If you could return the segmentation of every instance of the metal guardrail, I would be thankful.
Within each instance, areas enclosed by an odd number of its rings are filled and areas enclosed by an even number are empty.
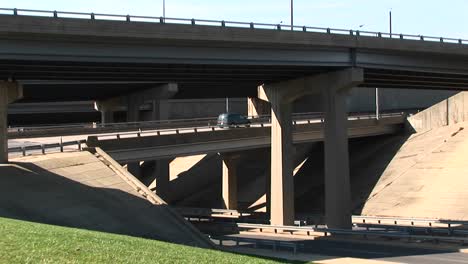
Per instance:
[[[217,117],[209,117],[205,118],[177,119],[149,121],[130,122],[112,123],[81,123],[61,125],[51,125],[22,127],[12,127],[8,128],[9,138],[22,138],[36,136],[40,136],[45,134],[49,136],[54,135],[58,135],[58,136],[94,133],[101,133],[117,131],[136,130],[142,131],[147,130],[178,128],[184,128],[198,126],[215,126],[217,121]],[[305,113],[297,113],[293,114],[293,120],[306,116],[309,117],[314,116],[319,117],[324,114],[320,112],[309,112]],[[271,117],[270,115],[261,115],[259,116],[248,116],[248,119],[254,122],[269,122]]]
[[[56,143],[52,143],[35,145],[18,147],[10,148],[8,150],[9,153],[22,153],[22,156],[26,156],[28,152],[38,150],[40,150],[42,154],[46,154],[47,150],[54,149],[59,149],[59,152],[64,152],[64,147],[77,145],[75,146],[77,146],[76,150],[81,151],[83,150],[83,146],[88,141],[84,140],[78,140],[74,141],[62,142]]]
[[[145,130],[135,127],[138,132],[130,131],[132,132],[114,133],[98,136],[97,138],[115,139],[136,137],[141,137],[155,134],[159,136],[163,132],[165,133],[178,134],[189,131],[195,133],[197,133],[204,129],[209,129],[213,131],[217,130],[215,126],[210,125],[210,126],[184,128],[157,130],[159,129],[151,129]],[[24,157],[28,151],[41,150],[42,154],[46,154],[46,149],[53,149],[60,148],[60,152],[63,152],[63,146],[77,145],[79,150],[81,150],[81,144],[86,144],[88,140],[77,140],[79,141],[61,142],[57,143],[43,144],[19,147],[9,148],[8,153],[16,153],[21,152]],[[317,113],[299,113],[293,115],[293,120],[292,122],[294,126],[299,125],[300,121],[309,124],[313,123],[313,121],[319,121],[315,123],[324,123],[324,117],[318,117]],[[259,125],[263,127],[271,122],[270,116],[262,116],[254,120],[250,125]],[[349,115],[349,120],[364,120],[375,119],[375,115],[370,114],[368,115]],[[404,116],[404,113],[389,113],[380,115],[381,118],[391,117]],[[141,124],[143,122],[136,122]]]
[[[358,236],[367,239],[370,237],[395,238],[400,239],[405,239],[410,242],[415,240],[424,241],[431,241],[435,243],[443,242],[457,242],[463,245],[468,244],[468,237],[441,236],[429,235],[423,235],[413,234],[409,232],[390,230],[381,231],[367,230],[354,230],[330,228],[299,227],[295,226],[266,225],[262,224],[232,223],[222,223],[217,222],[218,225],[229,231],[239,231],[243,230],[247,231],[252,230],[258,230],[258,232],[262,233],[267,230],[276,234],[279,233],[290,233],[292,236],[299,232],[307,236],[316,236],[321,232],[326,237],[331,235],[340,236]]]
[[[161,135],[161,130],[148,130],[146,131],[140,130],[137,132],[129,132],[106,135],[101,136],[97,136],[97,139],[102,138],[110,139],[115,137],[115,139],[135,137],[141,137],[145,136],[149,134],[154,135],[154,133]],[[307,124],[316,123],[324,123],[325,121],[323,116],[319,117],[316,115],[311,116],[304,115],[293,117],[292,125],[295,126],[301,124],[301,122],[306,122]],[[190,132],[197,133],[204,129],[210,129],[213,131],[215,131],[217,127],[212,125],[208,126],[203,126],[199,127],[168,129],[162,132],[180,134],[184,132]],[[352,115],[348,116],[348,120],[368,120],[375,119],[375,114],[369,114],[367,115]],[[251,126],[256,125],[263,127],[270,124],[271,122],[270,118],[266,119],[255,119],[251,120]],[[390,113],[388,114],[381,114],[379,118],[385,118],[403,116],[406,114],[402,113]]]
[[[194,19],[163,17],[127,15],[75,12],[55,11],[10,8],[0,8],[0,14],[7,15],[22,16],[41,16],[57,18],[77,18],[95,20],[107,20],[122,21],[130,23],[133,22],[148,22],[164,24],[163,23],[197,25],[227,27],[249,28],[252,29],[264,29],[290,31],[310,32],[332,34],[343,34],[358,37],[363,36],[367,37],[386,38],[393,38],[409,40],[414,40],[435,42],[448,43],[457,43],[461,45],[466,45],[468,40],[459,38],[450,38],[429,36],[409,34],[400,34],[381,32],[366,31],[318,27],[304,26],[293,26],[289,25],[265,23],[243,22],[220,20]]]

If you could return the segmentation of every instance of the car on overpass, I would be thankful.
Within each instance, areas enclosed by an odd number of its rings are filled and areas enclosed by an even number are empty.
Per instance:
[[[251,121],[245,116],[241,114],[237,113],[223,113],[218,116],[217,125],[217,126],[221,128],[226,127],[239,127],[241,126],[250,127]]]

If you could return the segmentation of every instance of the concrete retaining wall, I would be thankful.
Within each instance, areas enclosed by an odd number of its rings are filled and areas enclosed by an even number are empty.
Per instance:
[[[468,117],[468,93],[465,92],[461,92],[453,96],[440,102],[425,110],[408,118],[409,128],[416,132],[420,132],[427,131],[432,129],[467,121]]]

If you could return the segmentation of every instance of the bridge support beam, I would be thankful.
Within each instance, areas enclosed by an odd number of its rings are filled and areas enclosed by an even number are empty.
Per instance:
[[[96,101],[95,104],[95,108],[96,110],[101,112],[101,124],[106,124],[115,122],[114,121],[114,113],[119,110],[120,102],[119,98],[113,98],[108,100],[100,101]]]
[[[162,159],[160,160],[156,160],[155,162],[155,166],[154,173],[153,175],[156,180],[156,194],[168,202],[170,199],[170,165],[171,159]]]
[[[127,171],[137,178],[139,179],[141,176],[141,171],[140,162],[132,162],[127,164]]]
[[[283,91],[289,87],[278,85],[260,86],[259,90],[271,104],[271,175],[270,184],[271,188],[270,195],[270,223],[273,225],[294,225],[294,189],[292,157],[292,138],[291,101],[285,100],[283,96]]]
[[[223,161],[222,168],[222,196],[225,209],[236,210],[238,209],[238,193],[237,176],[238,178],[237,171],[238,167],[239,155],[226,154],[222,156],[222,163]]]
[[[351,196],[349,168],[348,136],[347,133],[347,118],[346,101],[347,89],[336,90],[332,87],[323,86],[322,91],[323,103],[325,115],[324,133],[325,175],[325,205],[326,223],[329,228],[340,228],[349,229],[352,227],[351,204]]]
[[[347,127],[346,96],[349,89],[356,86],[364,80],[363,69],[352,68],[344,70],[317,75],[274,84],[266,86],[260,86],[258,90],[258,97],[269,101],[272,106],[272,117],[271,134],[272,138],[271,151],[271,224],[280,225],[292,224],[294,219],[294,211],[290,211],[294,205],[292,162],[290,158],[292,154],[291,119],[291,102],[307,94],[322,94],[325,116],[325,128],[324,132],[325,144],[325,209],[327,225],[331,228],[351,228],[351,222],[349,166]]]
[[[127,122],[136,122],[140,121],[140,107],[144,102],[143,98],[133,95],[129,95],[127,99]]]
[[[8,163],[8,121],[7,123],[8,117],[8,104],[9,104],[23,97],[23,88],[19,83],[15,82],[8,82],[0,81],[0,163]]]
[[[269,115],[271,111],[271,107],[269,102],[263,100],[256,97],[249,97],[247,98],[248,116],[255,117],[257,117],[263,115]]]

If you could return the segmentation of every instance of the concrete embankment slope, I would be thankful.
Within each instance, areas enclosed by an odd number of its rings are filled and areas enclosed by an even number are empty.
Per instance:
[[[367,215],[429,218],[463,220],[468,220],[468,171],[468,122],[461,122],[456,124],[437,128],[414,134],[409,138],[394,157],[380,178],[364,206],[362,214]]]
[[[12,160],[12,164],[5,164],[0,167],[0,216],[50,224],[144,237],[200,247],[212,247],[210,241],[170,208],[158,197],[152,193],[144,186],[103,153],[94,153],[86,152],[61,153],[38,156],[24,157]]]

